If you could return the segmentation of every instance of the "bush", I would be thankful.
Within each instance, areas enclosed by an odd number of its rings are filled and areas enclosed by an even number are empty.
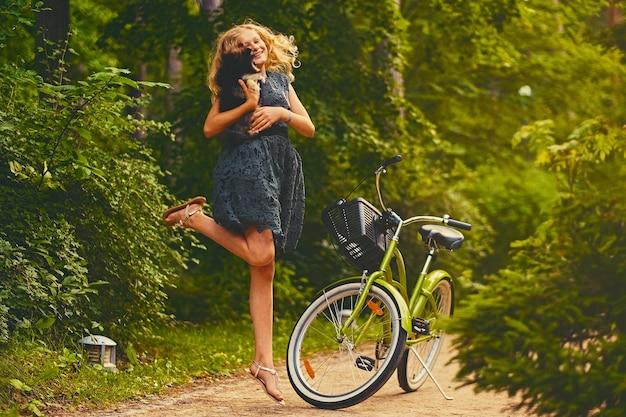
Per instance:
[[[14,66],[4,65],[0,70],[0,191],[3,203],[0,214],[3,223],[0,235],[0,309],[3,313],[0,322],[0,338],[5,341],[17,328],[48,329],[73,333],[89,332],[107,327],[115,334],[139,329],[164,319],[165,291],[171,275],[183,265],[184,257],[172,249],[181,244],[160,222],[160,212],[174,199],[158,181],[163,175],[141,138],[153,132],[167,138],[169,125],[145,119],[135,112],[144,104],[146,89],[165,85],[135,82],[126,77],[126,71],[111,68],[71,85],[53,85],[44,83],[37,75]],[[132,98],[126,91],[142,92],[144,98]]]
[[[546,220],[531,237],[514,245],[512,265],[487,279],[485,286],[462,303],[451,330],[457,334],[455,344],[459,351],[457,358],[462,365],[459,377],[467,383],[475,383],[478,390],[504,391],[522,396],[520,407],[526,407],[541,415],[557,415],[562,417],[601,416],[623,416],[626,412],[625,359],[626,305],[626,201],[621,185],[626,178],[624,166],[624,138],[620,127],[613,127],[602,118],[584,122],[564,143],[555,144],[549,131],[534,125],[521,132],[538,154],[538,161],[554,173],[560,188],[559,200]]]

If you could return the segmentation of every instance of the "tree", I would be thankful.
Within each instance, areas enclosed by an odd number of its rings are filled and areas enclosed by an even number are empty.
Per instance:
[[[522,126],[536,120],[551,119],[558,134],[565,137],[573,125],[603,113],[612,120],[623,120],[625,104],[620,78],[622,69],[618,49],[605,43],[613,38],[606,33],[605,9],[608,2],[577,1],[573,2],[535,1],[446,1],[423,2],[404,0],[401,13],[411,22],[411,50],[405,75],[407,96],[437,128],[441,136],[454,144],[454,151],[473,172],[460,186],[471,200],[477,203],[497,231],[496,242],[475,272],[475,280],[504,267],[510,259],[506,251],[513,240],[526,238],[541,222],[543,214],[557,195],[553,179],[534,167],[527,157],[510,148],[510,138]]]
[[[623,201],[616,187],[623,175],[624,70],[623,52],[603,19],[608,2],[450,2],[404,2],[402,12],[413,23],[413,49],[405,80],[410,101],[416,102],[445,138],[454,144],[472,173],[461,185],[499,231],[493,257],[474,272],[474,280],[468,288],[475,294],[464,296],[450,329],[456,333],[462,381],[483,390],[505,391],[522,396],[521,405],[544,415],[623,415],[623,334],[625,285],[624,280]],[[514,148],[508,142],[516,131]]]

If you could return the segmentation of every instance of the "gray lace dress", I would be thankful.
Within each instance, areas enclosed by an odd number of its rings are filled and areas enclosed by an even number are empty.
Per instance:
[[[252,225],[260,231],[270,229],[273,233],[277,255],[295,249],[301,233],[304,215],[305,201],[304,180],[301,163],[301,158],[288,139],[288,128],[286,123],[279,121],[270,128],[242,143],[236,139],[229,143],[228,130],[221,137],[223,147],[214,170],[213,179],[212,206],[213,216],[216,222],[228,229],[242,233]],[[289,108],[288,97],[289,80],[286,75],[268,71],[266,81],[261,85],[260,104],[266,106],[277,106]]]

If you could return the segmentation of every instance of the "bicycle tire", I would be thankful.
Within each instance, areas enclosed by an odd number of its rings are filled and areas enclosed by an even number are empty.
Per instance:
[[[444,331],[435,327],[432,332],[435,333],[435,337],[431,339],[412,345],[405,350],[399,365],[397,375],[399,384],[405,392],[413,392],[420,388],[427,379],[428,374],[419,360],[416,355],[417,353],[431,371],[432,371],[444,340]],[[454,294],[452,282],[448,278],[443,278],[434,287],[432,291],[440,317],[449,317],[452,313],[454,298]],[[431,304],[427,303],[425,309],[420,317],[430,321],[432,323],[436,320],[433,308]]]
[[[298,395],[309,404],[322,409],[338,409],[352,406],[365,400],[378,391],[388,380],[396,369],[406,346],[406,332],[401,325],[401,314],[396,300],[385,288],[375,283],[367,295],[368,302],[346,334],[339,334],[344,310],[351,311],[361,290],[361,282],[344,283],[326,290],[308,306],[295,325],[290,338],[287,351],[287,371],[291,384]]]

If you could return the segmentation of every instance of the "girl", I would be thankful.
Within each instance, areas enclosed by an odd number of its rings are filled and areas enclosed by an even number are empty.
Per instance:
[[[276,255],[295,249],[302,227],[304,212],[304,182],[300,157],[289,141],[288,126],[307,138],[314,135],[315,127],[291,84],[294,78],[292,71],[297,66],[297,48],[292,38],[277,33],[251,20],[228,30],[219,37],[209,72],[209,87],[212,92],[213,103],[202,130],[208,139],[223,133],[223,147],[214,170],[212,218],[201,212],[205,197],[197,197],[166,211],[162,218],[170,227],[175,225],[195,230],[210,238],[248,263],[251,277],[249,302],[254,331],[255,349],[254,359],[247,372],[260,382],[266,394],[279,403],[284,405],[273,363],[272,340],[273,305],[273,281]],[[238,80],[245,96],[245,103],[221,113],[218,99],[220,88],[215,80],[223,54],[244,48],[251,49],[254,63],[266,76],[259,89],[248,88],[243,81]],[[245,142],[229,141],[227,127],[251,112],[250,129],[254,134]]]

